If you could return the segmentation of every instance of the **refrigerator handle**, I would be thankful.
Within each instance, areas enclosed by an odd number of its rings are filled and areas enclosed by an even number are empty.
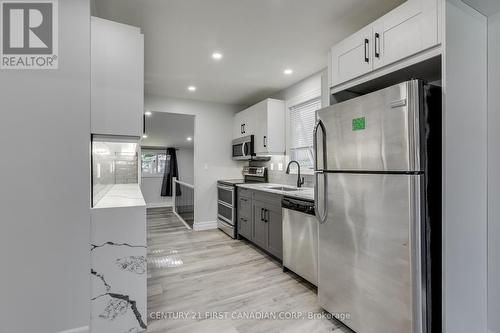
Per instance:
[[[322,121],[319,119],[315,126],[314,131],[314,138],[313,142],[314,146],[314,153],[315,159],[314,163],[315,169],[315,177],[314,198],[316,205],[316,216],[321,224],[325,223],[327,218],[328,204],[327,206],[328,201],[327,197],[328,189],[327,181],[328,179],[327,174],[323,171],[327,169],[326,148],[326,132],[325,127]],[[318,134],[320,128],[322,132],[322,152],[323,168],[320,170],[318,167],[318,140],[317,138]],[[320,175],[322,176],[324,184],[323,185],[323,192],[320,199],[319,187],[319,183]]]
[[[327,220],[328,210],[328,200],[327,196],[328,192],[328,174],[322,171],[315,171],[315,176],[314,199],[316,205],[315,214],[320,224],[324,224]],[[323,179],[323,190],[321,194],[319,192],[319,183],[320,175]]]
[[[323,170],[327,169],[326,154],[326,130],[324,124],[321,120],[318,120],[314,128],[313,138],[314,152],[314,170],[317,171]],[[317,137],[320,129],[321,129],[322,135],[322,157],[323,165],[321,169],[318,166],[318,141]]]

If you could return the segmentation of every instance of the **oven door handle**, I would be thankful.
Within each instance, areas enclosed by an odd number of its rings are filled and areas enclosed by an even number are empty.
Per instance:
[[[234,192],[234,187],[226,186],[222,185],[218,185],[218,188],[224,190],[232,192]]]
[[[218,199],[218,204],[219,204],[226,207],[227,208],[233,209],[234,207],[234,206],[223,201],[219,200]]]

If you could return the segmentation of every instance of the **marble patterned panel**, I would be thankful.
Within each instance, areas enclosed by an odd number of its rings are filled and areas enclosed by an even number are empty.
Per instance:
[[[147,292],[146,288],[147,278],[147,252],[145,222],[145,207],[96,209],[92,211],[92,243],[90,248],[91,254],[91,333],[122,333],[145,332],[147,328],[147,319],[146,310]]]

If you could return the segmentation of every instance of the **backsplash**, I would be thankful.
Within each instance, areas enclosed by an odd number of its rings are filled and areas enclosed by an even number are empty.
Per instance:
[[[138,183],[138,169],[139,158],[137,148],[137,142],[119,137],[94,136],[92,144],[92,181],[93,201],[92,206],[95,206],[106,193],[116,184],[134,184]]]
[[[289,161],[289,157],[284,155],[273,155],[270,161],[250,161],[249,165],[259,167],[267,167],[268,171],[268,179],[270,183],[274,183],[287,185],[292,186],[296,186],[297,182],[297,174],[286,174],[286,168]],[[304,177],[305,182],[303,186],[306,187],[314,187],[314,176],[309,174],[305,175],[301,174],[301,177]],[[290,168],[294,172],[297,168],[295,164]],[[304,170],[301,170],[302,174]]]
[[[134,155],[123,155],[116,153],[112,155],[93,154],[93,204],[94,206],[108,191],[114,184],[134,184],[138,183],[138,156],[136,152]]]

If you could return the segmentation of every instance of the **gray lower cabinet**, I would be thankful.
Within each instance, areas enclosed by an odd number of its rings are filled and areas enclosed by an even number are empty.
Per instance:
[[[281,196],[257,191],[253,191],[246,189],[238,189],[238,209],[237,213],[238,221],[238,234],[279,259],[282,260],[282,225]]]
[[[282,220],[282,216],[281,205],[278,210],[276,206],[269,206],[266,210],[266,219],[268,226],[268,246],[267,248],[268,252],[281,259],[282,259],[283,255],[283,243]]]
[[[254,228],[253,237],[252,241],[257,245],[262,248],[266,250],[268,249],[268,225],[265,218],[265,212],[266,207],[264,203],[254,200],[253,204],[254,210]]]
[[[238,197],[237,215],[238,219],[237,221],[238,225],[238,234],[250,240],[252,239],[253,229],[253,222],[252,199],[247,197]]]

